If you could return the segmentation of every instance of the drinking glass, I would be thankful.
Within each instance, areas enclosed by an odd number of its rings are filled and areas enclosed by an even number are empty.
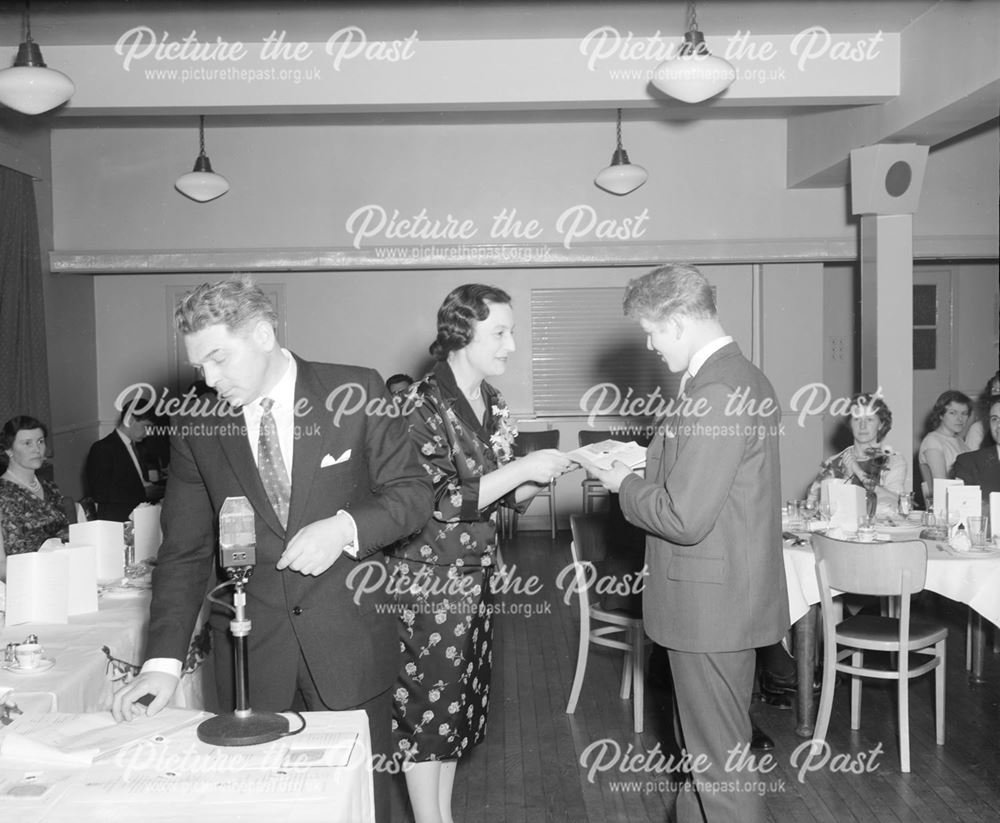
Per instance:
[[[904,493],[899,496],[898,503],[898,513],[904,518],[908,516],[913,509],[913,497],[912,493]]]
[[[970,540],[973,547],[979,549],[985,549],[989,518],[980,516],[968,516],[968,528]]]
[[[867,516],[858,518],[857,535],[858,542],[875,542],[876,538],[876,531],[874,519]]]
[[[786,503],[786,514],[789,528],[792,529],[801,525],[801,521],[798,500],[788,500]]]
[[[803,519],[807,522],[815,518],[817,514],[818,507],[816,500],[807,499],[803,501],[801,507]]]

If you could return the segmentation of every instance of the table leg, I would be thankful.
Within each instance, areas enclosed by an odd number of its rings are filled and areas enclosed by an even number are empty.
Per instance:
[[[819,607],[815,604],[810,607],[810,611],[794,624],[795,653],[797,677],[797,686],[796,703],[797,717],[796,734],[801,737],[811,738],[814,730],[815,714],[813,683],[815,667],[816,641],[816,621]]]

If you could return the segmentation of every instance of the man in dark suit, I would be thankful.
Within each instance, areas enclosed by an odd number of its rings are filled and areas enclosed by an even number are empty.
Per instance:
[[[990,402],[988,423],[993,442],[973,452],[967,452],[958,456],[953,467],[953,478],[962,480],[967,485],[980,485],[984,501],[988,501],[990,492],[1000,492],[1000,397]]]
[[[247,612],[254,625],[248,639],[251,707],[262,711],[364,709],[368,714],[374,753],[390,751],[391,696],[399,662],[395,615],[378,609],[384,591],[363,596],[350,585],[359,560],[383,564],[381,548],[420,529],[432,514],[432,486],[419,463],[402,419],[379,411],[394,408],[376,371],[359,367],[305,362],[279,346],[275,336],[276,314],[262,291],[245,277],[198,287],[181,302],[175,316],[191,363],[203,371],[205,381],[219,395],[200,398],[193,413],[173,420],[171,468],[163,505],[163,539],[154,576],[146,659],[141,675],[114,696],[113,713],[121,720],[161,710],[174,692],[203,595],[215,568],[218,514],[227,496],[246,496],[255,511],[256,567],[246,590]],[[215,654],[222,706],[227,710],[233,664],[228,649]],[[375,772],[377,819],[388,819],[387,772]],[[213,639],[225,639],[226,615],[222,616]],[[135,702],[146,693],[155,696],[147,711]]]
[[[125,522],[137,505],[157,497],[155,485],[148,478],[139,444],[147,437],[151,414],[134,401],[121,410],[115,430],[91,446],[85,465],[86,495],[94,500],[99,519]]]
[[[667,417],[649,447],[644,479],[620,463],[598,475],[607,488],[618,493],[624,517],[647,532],[646,561],[649,572],[643,598],[644,629],[655,642],[667,648],[673,677],[680,742],[693,757],[702,756],[706,769],[694,775],[694,782],[677,796],[678,821],[764,821],[764,800],[756,790],[739,788],[763,777],[730,758],[735,749],[745,753],[751,737],[749,710],[753,689],[756,648],[777,642],[790,625],[781,547],[779,455],[780,410],[773,388],[763,373],[749,362],[719,324],[712,287],[695,267],[668,264],[630,282],[625,295],[625,314],[636,319],[647,336],[647,347],[659,354],[671,371],[685,372],[675,414]]]

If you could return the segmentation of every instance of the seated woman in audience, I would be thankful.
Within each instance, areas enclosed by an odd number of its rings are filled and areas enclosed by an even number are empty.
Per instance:
[[[68,522],[63,506],[63,496],[55,483],[36,476],[36,472],[43,464],[46,452],[47,429],[40,421],[28,416],[16,416],[5,423],[0,433],[0,447],[6,459],[6,469],[0,477],[0,533],[3,549],[0,555],[0,579],[6,579],[6,556],[16,554],[37,551],[42,543],[49,538],[67,536]]]
[[[1000,370],[998,370],[987,382],[978,399],[975,409],[975,418],[970,425],[965,437],[966,444],[971,451],[994,443],[990,434],[989,417],[989,408],[1000,396]]]
[[[838,478],[875,491],[879,502],[895,507],[899,497],[905,492],[906,464],[903,457],[882,443],[892,426],[892,413],[883,399],[869,393],[861,393],[852,398],[849,411],[849,421],[854,443],[824,461],[820,472],[810,486],[807,498],[812,504],[818,501],[823,479]]]
[[[950,477],[956,457],[970,450],[962,436],[972,409],[972,402],[968,396],[959,391],[949,390],[940,395],[935,403],[930,415],[929,426],[931,430],[922,440],[918,452],[918,461],[923,481],[931,488],[933,479]]]

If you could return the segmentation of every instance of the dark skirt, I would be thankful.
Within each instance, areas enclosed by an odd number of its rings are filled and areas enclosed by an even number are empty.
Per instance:
[[[441,566],[400,559],[389,560],[394,581],[405,581],[411,585],[394,586],[402,661],[394,692],[393,743],[399,753],[414,761],[456,759],[485,737],[492,659],[493,595],[490,584],[494,567],[470,567]]]

